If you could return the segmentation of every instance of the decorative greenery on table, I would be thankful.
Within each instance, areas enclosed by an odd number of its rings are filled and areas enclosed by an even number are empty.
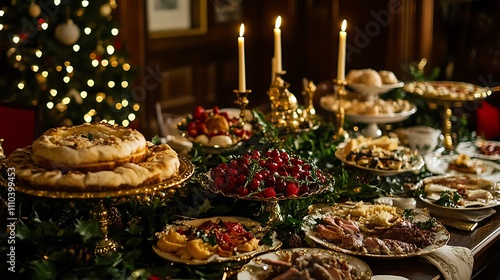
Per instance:
[[[133,197],[111,198],[104,200],[109,213],[109,237],[121,244],[119,251],[103,256],[94,256],[93,252],[96,241],[101,238],[97,222],[90,217],[91,207],[97,201],[85,200],[64,200],[33,197],[16,193],[17,237],[15,246],[16,274],[6,273],[8,264],[4,261],[0,266],[5,276],[13,276],[17,279],[95,279],[167,279],[176,277],[202,279],[220,279],[225,271],[241,266],[237,262],[199,266],[189,266],[170,263],[154,254],[151,247],[156,242],[154,233],[162,230],[166,224],[176,219],[230,215],[248,217],[264,223],[267,219],[266,214],[258,215],[261,202],[241,200],[215,195],[201,187],[196,181],[196,173],[184,187],[151,195],[138,195]],[[395,195],[404,193],[404,184],[414,183],[427,173],[387,177],[379,177],[354,169],[344,168],[334,155],[338,142],[332,140],[335,130],[332,124],[324,123],[315,131],[282,136],[267,123],[260,112],[254,110],[255,125],[261,129],[234,153],[243,154],[253,149],[262,150],[278,148],[314,161],[316,165],[335,177],[335,186],[333,190],[306,198],[280,201],[284,222],[272,226],[286,247],[308,246],[300,229],[301,220],[307,213],[308,206],[314,203],[332,203],[349,199],[369,201],[382,195]],[[207,155],[195,146],[191,153],[192,162],[197,166],[197,172],[204,172],[219,163],[227,161],[232,154]],[[4,199],[0,208],[0,216],[4,222],[8,214]],[[2,252],[8,252],[7,235],[1,238],[0,248]],[[3,187],[1,198],[6,198]]]

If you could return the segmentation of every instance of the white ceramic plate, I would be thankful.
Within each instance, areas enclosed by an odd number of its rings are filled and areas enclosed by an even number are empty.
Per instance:
[[[399,113],[391,114],[381,114],[377,115],[361,114],[346,114],[347,118],[355,122],[364,123],[377,123],[377,124],[401,122],[407,119],[417,111],[415,104],[410,106],[412,106],[410,110]]]
[[[400,174],[408,172],[418,171],[423,167],[424,163],[423,158],[419,155],[415,155],[415,159],[408,163],[407,168],[400,169],[396,170],[385,170],[367,167],[358,165],[353,162],[347,161],[344,153],[344,149],[339,146],[334,155],[344,163],[357,168],[372,172],[372,173],[383,176],[391,176]]]
[[[222,257],[215,254],[207,259],[203,260],[192,259],[190,260],[183,259],[171,253],[165,252],[159,249],[157,245],[153,245],[153,251],[159,256],[169,261],[190,265],[202,265],[210,263],[233,261],[239,261],[251,258],[252,257],[257,254],[275,250],[281,247],[282,243],[281,241],[275,238],[275,233],[272,236],[272,244],[270,245],[261,244],[256,250],[249,252],[237,253],[229,257]],[[241,217],[210,217],[212,218],[196,219],[179,221],[178,225],[184,225],[196,227],[209,220],[214,222],[219,219],[225,222],[237,222],[242,224],[246,228],[250,227],[255,229],[256,231],[261,229],[261,224],[253,220]],[[176,225],[167,225],[167,230],[171,227],[175,227]],[[158,238],[166,232],[157,233]]]
[[[483,141],[477,140],[479,141],[471,142],[462,142],[457,145],[456,150],[459,153],[465,154],[474,157],[483,159],[496,161],[500,161],[500,155],[486,155],[479,152],[479,150],[478,146],[482,144],[482,143],[487,144],[497,145],[500,146],[500,142],[492,141]]]
[[[237,280],[261,280],[262,278],[257,275],[263,273],[270,267],[260,261],[263,259],[279,260],[291,252],[300,252],[306,254],[315,253],[334,258],[345,260],[356,269],[356,279],[371,279],[372,272],[369,266],[363,261],[357,258],[345,254],[323,249],[315,248],[295,248],[293,249],[279,250],[275,252],[271,252],[255,257],[247,264],[243,266],[237,276]]]
[[[427,169],[434,174],[443,175],[450,174],[448,175],[462,174],[477,175],[485,179],[496,182],[500,182],[500,165],[496,163],[489,161],[478,159],[471,159],[471,162],[475,164],[478,168],[478,173],[474,174],[467,173],[463,173],[449,168],[449,164],[459,156],[457,155],[444,155],[428,154],[424,156],[424,159]]]
[[[368,95],[383,94],[389,92],[389,91],[397,88],[401,88],[404,86],[404,82],[398,82],[400,83],[392,84],[384,84],[380,87],[376,86],[371,86],[363,84],[348,84],[347,87],[351,88],[355,91],[364,94]]]
[[[472,179],[476,180],[481,183],[482,187],[479,187],[479,189],[484,189],[489,191],[493,195],[494,199],[485,204],[481,205],[477,205],[453,207],[439,205],[435,203],[435,200],[428,199],[421,196],[420,198],[423,202],[438,208],[444,209],[459,210],[463,210],[467,211],[472,210],[477,210],[491,208],[500,205],[500,185],[492,181],[476,176],[460,175],[456,175],[448,175],[434,176],[428,177],[422,180],[415,185],[415,189],[424,189],[425,185],[434,181],[435,180],[445,178],[450,178],[450,180],[455,180],[459,181],[465,177],[474,178]]]
[[[404,258],[424,255],[430,253],[447,244],[450,237],[450,234],[442,224],[436,221],[436,228],[434,240],[432,244],[414,252],[408,253],[400,253],[388,255],[389,254],[377,254],[360,252],[344,248],[340,245],[331,243],[325,240],[317,234],[316,229],[318,220],[326,216],[337,216],[344,217],[343,211],[350,206],[349,205],[343,204],[336,204],[330,207],[325,207],[317,209],[315,212],[304,217],[302,225],[302,229],[308,237],[317,243],[329,249],[351,255],[363,256],[377,258],[385,258],[389,259],[400,258]],[[418,221],[425,221],[429,220],[430,216],[429,214],[421,209],[414,209],[414,216],[413,220]]]

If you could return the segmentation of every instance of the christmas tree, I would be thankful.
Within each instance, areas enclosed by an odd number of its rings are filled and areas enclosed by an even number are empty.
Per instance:
[[[44,129],[62,125],[74,125],[86,122],[106,121],[112,124],[128,126],[136,117],[140,105],[135,102],[130,89],[130,82],[134,75],[118,36],[119,32],[118,24],[113,21],[113,11],[116,7],[115,0],[82,0],[78,1],[60,0],[12,0],[7,4],[1,4],[0,17],[1,54],[0,59],[4,73],[0,77],[0,99],[19,104],[38,106],[42,112]]]

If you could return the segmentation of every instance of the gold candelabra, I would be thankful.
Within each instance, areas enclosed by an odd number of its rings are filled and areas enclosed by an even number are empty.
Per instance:
[[[344,130],[345,112],[343,105],[343,100],[345,97],[347,92],[346,91],[345,87],[348,83],[345,81],[334,79],[334,84],[338,85],[337,86],[337,93],[338,109],[336,115],[336,133],[334,136],[334,140],[345,139],[349,138],[348,132]]]
[[[284,134],[304,131],[317,128],[320,124],[316,119],[315,111],[312,100],[315,90],[315,85],[309,82],[303,92],[303,94],[306,100],[307,108],[302,108],[300,107],[296,97],[288,89],[290,85],[281,78],[287,71],[283,71],[281,72],[277,72],[268,92],[271,104],[271,111],[268,116],[269,121]]]

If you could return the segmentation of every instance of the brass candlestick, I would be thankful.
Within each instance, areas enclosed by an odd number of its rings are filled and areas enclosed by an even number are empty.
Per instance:
[[[237,99],[235,102],[236,105],[240,106],[241,111],[240,114],[240,120],[239,125],[242,129],[244,126],[245,120],[244,122],[245,117],[246,107],[248,106],[249,102],[249,101],[247,97],[251,90],[248,90],[241,92],[238,90],[233,90],[237,97]]]
[[[313,98],[316,91],[316,86],[312,81],[308,81],[305,77],[303,80],[304,91],[303,89],[302,94],[304,97],[304,101],[305,107],[303,111],[303,116],[305,120],[315,120],[317,117],[315,109],[313,103]]]
[[[336,115],[336,133],[334,136],[334,140],[345,139],[349,138],[349,134],[344,130],[345,112],[343,105],[343,100],[347,92],[345,88],[348,82],[335,79],[334,80],[334,84],[338,85],[337,86],[337,91],[338,97],[337,95],[338,103],[338,109]]]

